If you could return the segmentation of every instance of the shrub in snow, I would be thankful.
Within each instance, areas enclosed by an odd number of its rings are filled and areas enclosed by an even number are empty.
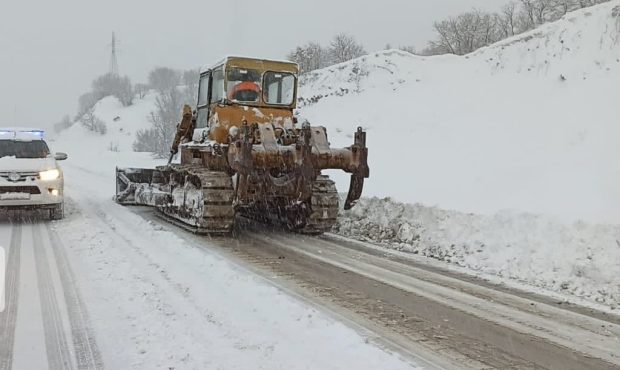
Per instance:
[[[155,129],[152,128],[148,129],[141,129],[136,132],[136,139],[132,146],[133,150],[136,152],[147,152],[156,153],[161,145],[161,139]]]
[[[109,151],[114,152],[119,152],[119,146],[118,142],[110,142],[108,148]]]
[[[89,130],[103,135],[107,133],[107,124],[102,120],[97,117],[94,113],[94,109],[92,109],[87,112],[80,118],[80,122],[83,126]]]
[[[134,85],[134,93],[139,99],[143,99],[146,95],[148,92],[150,88],[147,84],[139,83]]]

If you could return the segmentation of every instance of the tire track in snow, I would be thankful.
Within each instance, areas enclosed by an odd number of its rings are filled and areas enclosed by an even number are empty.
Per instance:
[[[41,234],[41,225],[37,223],[31,225],[34,243],[33,244],[37,274],[37,279],[39,290],[40,301],[43,318],[44,333],[48,363],[51,369],[73,369],[74,367],[71,358],[66,336],[63,325],[62,315],[59,306],[48,259]]]
[[[0,313],[0,370],[10,370],[12,367],[13,355],[13,351],[19,294],[19,278],[20,270],[21,250],[22,228],[21,224],[14,224],[12,231],[8,254],[6,269],[6,283],[5,300],[6,306],[4,312]]]
[[[64,297],[68,313],[78,369],[93,370],[97,370],[105,368],[95,337],[94,332],[90,324],[87,311],[77,286],[77,281],[68,259],[64,246],[56,232],[51,228],[51,224],[47,223],[47,230],[54,254],[61,282],[63,286]]]

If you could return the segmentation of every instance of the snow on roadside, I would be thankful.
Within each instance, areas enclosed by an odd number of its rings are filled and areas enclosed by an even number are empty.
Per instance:
[[[566,297],[573,296],[614,309],[620,308],[620,225],[601,225],[578,222],[568,224],[550,217],[506,211],[490,215],[480,215],[443,210],[435,207],[399,203],[387,198],[375,198],[363,198],[351,211],[341,211],[338,224],[334,230],[335,234],[363,241],[368,241],[389,248],[445,262],[452,265],[463,267],[472,274],[508,279],[561,294]]]

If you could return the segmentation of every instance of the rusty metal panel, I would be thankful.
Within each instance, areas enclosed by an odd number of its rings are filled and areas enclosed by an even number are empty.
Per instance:
[[[326,131],[324,127],[311,127],[311,131],[312,137],[311,141],[313,148],[319,155],[330,155],[330,150],[329,143],[327,139]]]

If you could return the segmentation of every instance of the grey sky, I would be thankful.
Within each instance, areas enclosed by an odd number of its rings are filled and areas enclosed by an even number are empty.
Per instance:
[[[114,30],[121,41],[119,59],[120,72],[136,82],[144,81],[149,70],[156,66],[167,66],[184,69],[208,64],[226,54],[239,54],[283,59],[287,52],[298,44],[313,40],[326,44],[335,33],[344,32],[352,34],[370,51],[382,49],[387,42],[396,45],[412,45],[421,48],[432,35],[433,21],[476,7],[495,11],[505,1],[497,0],[417,0],[343,1],[245,0],[228,1],[188,0],[177,1],[147,0],[111,0],[99,1],[77,0],[1,0],[0,5],[0,125],[27,124],[46,126],[60,119],[63,114],[75,114],[77,97],[89,89],[90,81],[108,70],[110,34]]]

